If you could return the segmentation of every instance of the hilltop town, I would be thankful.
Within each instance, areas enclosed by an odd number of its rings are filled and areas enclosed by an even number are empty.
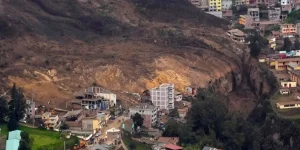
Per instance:
[[[10,85],[19,86],[17,99],[26,103],[23,116],[17,120],[18,129],[10,130],[11,117],[18,105],[10,102],[14,100],[14,88],[4,85],[0,97],[2,108],[7,104],[7,116],[0,115],[0,149],[17,150],[28,140],[27,144],[34,150],[62,149],[83,150],[169,150],[200,149],[204,150],[239,149],[245,150],[256,149],[296,149],[300,147],[298,138],[295,138],[300,131],[297,127],[300,119],[300,36],[300,0],[265,1],[253,0],[185,0],[181,3],[155,1],[151,3],[146,0],[121,3],[127,7],[136,6],[140,14],[128,19],[115,15],[127,21],[120,22],[107,18],[109,13],[101,10],[105,22],[93,22],[86,18],[80,18],[84,23],[78,23],[73,13],[61,14],[47,7],[44,3],[33,0],[34,5],[52,15],[59,18],[55,21],[70,21],[69,24],[81,30],[94,29],[87,34],[95,36],[93,32],[100,31],[101,38],[97,37],[94,43],[86,39],[90,43],[86,46],[78,39],[74,40],[76,47],[72,43],[65,49],[57,38],[56,31],[44,33],[53,43],[42,43],[32,46],[32,37],[26,37],[28,41],[24,47],[32,48],[35,54],[44,53],[49,56],[22,56],[23,50],[12,53],[1,51],[5,59],[0,60],[1,81],[8,81]],[[163,16],[180,10],[184,11],[191,10],[186,14],[178,15],[175,26],[167,26],[175,20]],[[63,37],[71,38],[68,27],[63,27],[56,30],[62,31],[58,35]],[[75,35],[85,39],[83,32],[73,29]],[[50,58],[60,57],[60,49],[65,53],[64,57],[49,62]],[[196,18],[188,15],[200,13],[195,24],[189,22]],[[36,71],[37,67],[31,67],[43,63],[42,71]],[[33,33],[41,33],[24,22]],[[103,5],[107,11],[116,3]],[[13,26],[2,22],[9,32]],[[12,57],[17,63],[12,65],[8,63]],[[85,1],[84,5],[96,6],[91,2]],[[14,36],[27,33],[19,31]],[[98,40],[104,45],[97,46]],[[147,21],[140,19],[146,15]],[[109,21],[109,26],[101,26]],[[84,26],[87,19],[88,27]],[[73,10],[80,11],[75,6]],[[152,13],[156,10],[162,13]],[[9,20],[16,19],[8,16]],[[84,50],[72,50],[76,48]]]

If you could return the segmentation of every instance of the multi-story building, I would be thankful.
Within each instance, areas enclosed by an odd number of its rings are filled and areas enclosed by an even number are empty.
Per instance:
[[[144,119],[144,121],[143,125],[148,128],[149,128],[153,125],[155,125],[157,121],[157,117],[158,107],[153,105],[145,104],[147,103],[144,103],[140,104],[134,107],[131,107],[129,110],[130,116],[132,116],[137,113],[141,114]]]
[[[297,23],[296,26],[296,31],[299,36],[300,34],[300,23]]]
[[[235,5],[242,5],[249,4],[249,0],[236,0],[235,3]]]
[[[34,102],[31,100],[26,100],[27,107],[26,110],[27,115],[31,117],[30,118],[34,117],[35,115],[35,102]]]
[[[46,127],[48,128],[52,128],[56,127],[59,121],[59,119],[58,115],[50,115],[48,119],[44,120],[46,121],[44,122]]]
[[[285,36],[286,35],[292,35],[296,34],[296,26],[293,24],[283,24],[279,27],[281,27],[281,34]]]
[[[259,10],[259,8],[248,8],[248,13],[246,13],[254,19],[252,20],[256,22],[260,21]]]
[[[174,84],[167,84],[165,83],[155,88],[151,89],[150,94],[151,92],[151,99],[152,103],[160,109],[164,109],[168,110],[170,109],[174,109]]]
[[[248,15],[240,15],[239,22],[239,24],[241,24],[245,26],[245,28],[252,28],[253,26],[254,20],[253,22],[253,17]]]
[[[271,21],[280,21],[281,12],[281,8],[277,7],[279,8],[272,8],[268,9],[268,19]]]
[[[232,5],[232,0],[222,0],[222,11],[229,10],[231,9]]]
[[[222,0],[209,0],[209,9],[210,13],[212,11],[222,11]]]

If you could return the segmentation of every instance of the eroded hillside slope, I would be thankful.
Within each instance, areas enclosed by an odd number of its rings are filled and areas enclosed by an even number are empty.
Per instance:
[[[25,89],[26,93],[30,95],[33,90],[36,99],[45,102],[51,100],[56,104],[60,104],[71,98],[74,91],[96,83],[114,92],[121,93],[125,91],[132,92],[141,92],[147,88],[151,88],[165,82],[175,83],[178,90],[182,90],[186,86],[204,87],[218,81],[219,88],[225,92],[229,92],[242,82],[242,62],[244,47],[228,39],[225,34],[228,23],[213,16],[203,13],[184,0],[50,0],[12,0],[3,2],[4,8],[0,22],[0,59],[0,83],[4,86],[0,87],[0,92],[5,92],[9,84],[14,82]]]

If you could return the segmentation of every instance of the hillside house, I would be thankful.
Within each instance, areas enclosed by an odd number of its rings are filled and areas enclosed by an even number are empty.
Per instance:
[[[129,112],[130,116],[132,116],[136,114],[137,113],[141,114],[144,119],[143,127],[144,126],[148,128],[150,128],[157,123],[158,107],[153,105],[150,105],[146,103],[142,103],[133,107],[129,108]]]
[[[268,10],[268,20],[273,21],[280,21],[281,12],[281,8],[271,8],[269,9]]]
[[[245,33],[241,31],[238,29],[231,29],[233,30],[229,30],[227,33],[228,36],[232,39],[236,41],[238,41],[244,43],[245,41]]]
[[[247,14],[252,17],[254,22],[259,22],[260,20],[259,12],[259,8],[248,8],[248,10]]]
[[[293,81],[281,81],[280,84],[282,88],[296,88],[297,86],[297,82]]]
[[[293,81],[297,82],[298,85],[300,85],[300,70],[291,70],[289,71],[290,77],[290,79]]]
[[[287,67],[290,62],[297,63],[297,65],[300,61],[300,58],[286,58],[282,59],[276,59],[275,62],[275,69],[278,70],[287,70]]]
[[[151,99],[152,103],[156,106],[161,110],[165,110],[174,109],[174,92],[175,94],[174,88],[174,84],[172,84],[164,83],[157,87],[151,89],[150,91],[151,95]]]
[[[240,15],[239,20],[239,24],[244,25],[245,29],[249,29],[254,27],[253,23],[254,23],[253,17],[249,15]]]
[[[281,95],[289,95],[290,94],[290,90],[285,88],[284,89],[280,89],[279,91]]]
[[[295,35],[296,33],[296,26],[293,24],[282,24],[280,27],[281,34],[284,36],[285,35]]]
[[[46,119],[44,123],[47,128],[55,128],[59,123],[59,119],[58,115],[50,115],[48,119]]]
[[[31,100],[26,100],[27,108],[26,109],[26,113],[29,117],[30,115],[30,118],[33,118],[35,115],[35,102],[34,102]]]
[[[300,70],[300,64],[294,62],[290,62],[288,65],[287,70]]]
[[[281,109],[285,109],[298,108],[300,107],[300,101],[294,100],[295,101],[290,101],[280,102],[276,103],[277,108]]]
[[[83,118],[82,121],[82,130],[87,131],[93,131],[91,132],[96,133],[96,130],[100,129],[99,128],[99,120],[92,117],[85,117],[87,118]]]
[[[52,114],[51,112],[46,112],[42,114],[42,119],[45,120],[49,119]]]
[[[63,119],[67,121],[77,121],[77,122],[83,118],[85,117],[84,113],[82,109],[78,109],[80,110],[76,110],[68,111],[63,117]]]

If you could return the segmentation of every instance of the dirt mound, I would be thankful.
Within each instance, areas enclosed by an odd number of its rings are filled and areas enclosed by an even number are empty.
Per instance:
[[[1,86],[0,91],[6,91],[9,84],[15,82],[24,88],[28,95],[31,95],[31,91],[35,91],[35,98],[41,102],[56,101],[57,105],[72,97],[73,92],[96,83],[110,90],[120,93],[125,91],[132,92],[139,92],[158,85],[164,82],[171,82],[176,84],[176,89],[181,90],[186,86],[196,86],[203,87],[218,81],[220,86],[229,91],[232,86],[231,78],[241,73],[241,60],[243,53],[243,46],[233,42],[225,36],[225,30],[227,22],[202,12],[184,0],[116,0],[112,1],[106,0],[18,0],[4,1],[5,13],[1,16],[0,27],[5,27],[5,32],[1,32],[0,49],[0,80]]]

